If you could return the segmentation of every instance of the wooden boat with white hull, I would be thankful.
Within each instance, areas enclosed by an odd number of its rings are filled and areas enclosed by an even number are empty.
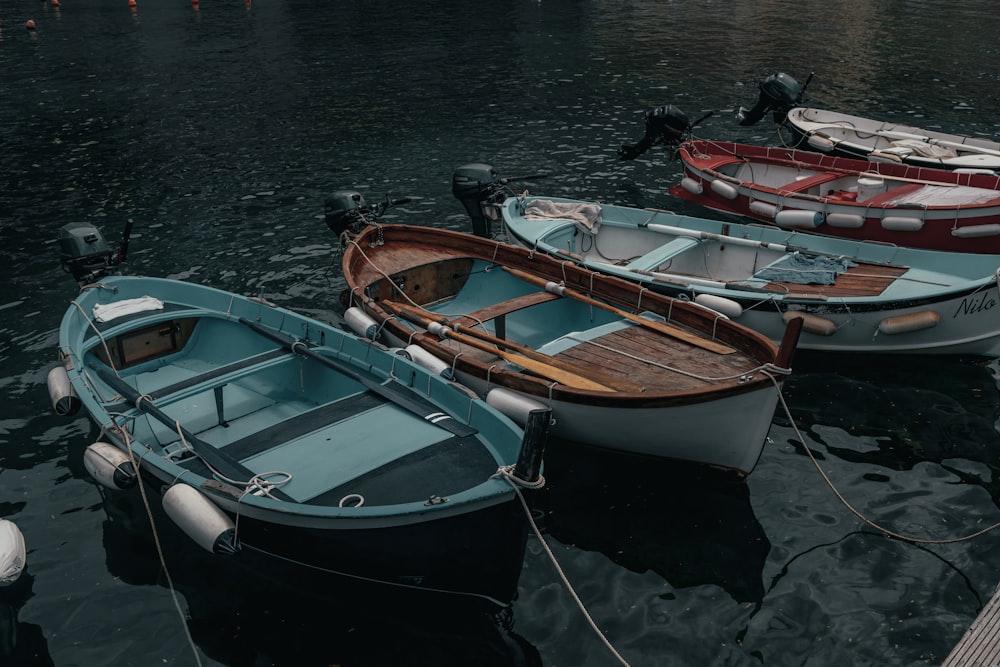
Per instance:
[[[182,281],[106,275],[83,289],[63,317],[59,335],[60,364],[50,372],[49,389],[58,412],[69,414],[82,407],[102,429],[102,441],[87,448],[83,463],[96,479],[110,488],[130,488],[138,475],[162,491],[163,510],[201,547],[258,567],[289,569],[307,577],[369,582],[503,606],[513,600],[523,559],[527,522],[512,482],[537,480],[548,412],[542,409],[523,430],[474,394],[383,347],[337,328],[265,302]]]
[[[1000,258],[996,256],[919,250],[822,236],[764,225],[745,225],[648,210],[567,199],[525,196],[507,198],[500,213],[508,239],[530,248],[632,281],[646,288],[701,303],[778,341],[791,317],[804,319],[798,348],[836,352],[965,354],[1000,357],[1000,299],[997,286]],[[577,220],[584,210],[600,222],[588,228]]]
[[[780,349],[766,337],[691,304],[643,290],[636,285],[511,245],[452,231],[402,225],[371,225],[345,245],[342,264],[353,315],[361,320],[358,328],[388,337],[392,343],[409,345],[446,373],[451,373],[517,420],[524,399],[550,406],[553,412],[552,433],[560,438],[617,450],[698,462],[750,474],[762,450],[799,329],[793,324]]]
[[[784,148],[699,140],[684,142],[677,151],[684,169],[680,183],[669,188],[672,195],[710,210],[733,217],[832,236],[934,250],[984,254],[1000,254],[1000,174],[968,173],[864,161]]]

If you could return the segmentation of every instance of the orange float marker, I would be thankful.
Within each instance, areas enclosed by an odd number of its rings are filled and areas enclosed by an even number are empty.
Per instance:
[[[32,31],[36,29],[35,21],[31,19],[28,19],[25,24],[27,30]]]
[[[128,0],[128,6],[131,7],[136,7],[136,0]]]
[[[59,7],[61,5],[60,4],[59,0],[51,0],[51,6],[55,7]]]

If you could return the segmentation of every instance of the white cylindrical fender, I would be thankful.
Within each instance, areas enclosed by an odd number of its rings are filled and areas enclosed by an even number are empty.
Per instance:
[[[725,181],[718,179],[711,181],[710,187],[715,193],[727,199],[733,200],[737,198],[738,194],[737,188],[733,185]]]
[[[741,305],[737,302],[733,300],[715,295],[702,293],[695,296],[694,302],[719,313],[726,317],[734,319],[742,315],[743,310]]]
[[[372,318],[360,308],[356,306],[352,306],[345,311],[344,318],[350,329],[360,336],[375,341],[378,336],[378,325],[373,318]]]
[[[775,205],[759,200],[755,200],[749,203],[749,210],[758,215],[773,220],[778,209]]]
[[[886,216],[881,220],[882,227],[887,230],[896,231],[920,231],[924,225],[924,220],[920,218],[908,216]]]
[[[405,350],[409,357],[419,365],[433,373],[447,379],[453,379],[451,366],[445,362],[419,346],[411,344],[406,347]]]
[[[807,142],[810,147],[816,151],[826,153],[832,151],[835,147],[835,142],[828,137],[816,134],[810,134],[808,137]]]
[[[1000,234],[1000,224],[985,224],[981,225],[974,225],[959,227],[952,229],[951,234],[956,237],[963,238],[972,238],[988,236],[992,236]]]
[[[940,317],[935,311],[922,311],[883,319],[879,324],[879,332],[886,334],[897,334],[911,332],[933,327],[939,323]]]
[[[239,551],[240,546],[236,537],[235,524],[221,509],[195,488],[183,483],[175,483],[164,492],[162,499],[163,508],[169,517],[197,544],[211,553],[231,555]]]
[[[81,406],[81,400],[73,388],[68,376],[66,369],[63,365],[58,365],[50,370],[47,376],[47,387],[54,411],[61,416],[71,416],[76,414]]]
[[[786,209],[776,213],[774,220],[776,224],[782,227],[793,228],[814,229],[822,224],[824,220],[824,214],[818,211],[798,210]]]
[[[850,228],[854,229],[862,227],[865,222],[865,217],[859,214],[845,213],[831,213],[826,216],[826,223],[831,226],[841,228]]]
[[[95,442],[87,447],[84,453],[83,460],[84,465],[89,474],[98,482],[109,489],[122,490],[135,486],[138,478],[136,470],[127,454],[111,444],[104,442]]]
[[[26,547],[23,535],[17,526],[12,521],[5,519],[0,519],[0,586],[7,586],[17,581],[24,569],[26,562]]]
[[[547,406],[529,397],[501,387],[497,387],[490,390],[486,396],[486,403],[496,409],[522,427],[526,424],[530,413],[536,410],[548,410]]]
[[[703,186],[700,182],[688,176],[682,178],[680,185],[682,188],[692,194],[699,195],[703,193]]]
[[[787,311],[781,316],[786,325],[794,318],[801,318],[803,322],[802,327],[804,331],[817,335],[828,336],[833,335],[837,329],[836,323],[831,320],[819,316],[814,314],[800,311]]]

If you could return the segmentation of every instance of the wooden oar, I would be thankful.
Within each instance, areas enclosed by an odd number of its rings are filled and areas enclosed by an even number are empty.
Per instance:
[[[110,368],[100,366],[95,369],[100,378],[140,411],[151,416],[164,425],[172,429],[176,429],[195,453],[208,465],[221,474],[235,480],[248,481],[254,478],[256,474],[223,450],[202,440],[154,405],[151,399],[121,378]],[[271,493],[282,500],[293,500],[279,489],[273,489]]]
[[[590,368],[584,368],[577,364],[542,353],[528,347],[490,334],[474,327],[465,327],[453,322],[449,322],[451,329],[447,335],[463,342],[466,335],[487,343],[505,348],[536,361],[593,381],[612,389],[625,392],[645,392],[645,386]],[[383,300],[381,304],[398,315],[426,327],[435,321],[430,316],[430,312],[395,302]],[[451,335],[452,330],[457,337]],[[493,353],[498,350],[490,349]]]
[[[539,361],[520,354],[499,349],[493,345],[458,332],[431,319],[421,316],[418,310],[389,301],[382,300],[381,304],[400,315],[426,327],[430,333],[441,335],[475,348],[495,354],[509,362],[570,387],[595,391],[614,392],[614,388],[573,372],[561,369],[548,362]],[[440,330],[433,325],[440,325]]]
[[[521,279],[563,296],[569,297],[618,315],[623,318],[672,337],[679,339],[706,350],[720,354],[730,354],[736,352],[735,348],[704,337],[667,323],[651,320],[629,312],[588,296],[571,288],[557,285],[553,282],[526,272],[508,267],[503,267],[504,270]]]
[[[348,365],[329,357],[319,354],[304,341],[298,340],[284,333],[245,318],[239,318],[239,321],[259,334],[280,344],[294,353],[309,358],[358,382],[374,393],[435,425],[461,437],[465,437],[478,433],[476,429],[448,415],[443,415],[438,407],[401,383],[397,382],[386,384],[366,376]]]
[[[938,186],[949,187],[957,187],[958,183],[953,183],[936,181],[910,178],[893,176],[876,172],[860,172],[858,176],[862,177],[879,178],[888,180]]]

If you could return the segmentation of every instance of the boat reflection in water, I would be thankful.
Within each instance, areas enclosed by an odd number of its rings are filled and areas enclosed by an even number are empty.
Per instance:
[[[186,613],[188,630],[199,653],[227,665],[379,665],[448,666],[452,665],[541,666],[537,649],[513,631],[513,608],[487,608],[472,602],[465,604],[453,595],[434,597],[423,591],[410,592],[383,584],[340,579],[336,588],[324,581],[291,579],[273,570],[252,571],[188,546],[184,535],[156,506],[154,518],[170,576],[167,581],[148,528],[149,523],[137,495],[108,493],[102,489],[106,514],[103,537],[109,574],[132,586],[173,586]]]
[[[713,584],[725,590],[736,602],[759,602],[764,594],[762,573],[771,545],[753,511],[747,482],[730,473],[702,466],[617,454],[594,448],[562,447],[559,441],[550,441],[546,461],[546,486],[539,496],[538,507],[543,508],[546,532],[561,543],[581,549],[600,552],[619,565],[637,573],[654,571],[676,589]]]

